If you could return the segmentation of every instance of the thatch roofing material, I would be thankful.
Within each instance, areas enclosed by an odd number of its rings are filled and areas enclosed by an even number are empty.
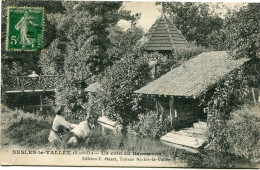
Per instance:
[[[231,71],[240,66],[248,59],[240,59],[236,60],[231,58],[227,52],[223,51],[216,51],[214,52],[205,52],[187,61],[180,66],[172,70],[158,79],[152,82],[138,90],[135,91],[135,93],[149,94],[164,95],[178,96],[195,97],[199,96],[203,92],[207,90],[210,86],[216,83],[227,74]]]
[[[147,36],[149,39],[145,46],[145,50],[149,51],[166,50],[172,50],[176,48],[185,47],[186,47],[189,45],[185,38],[182,35],[177,29],[174,24],[173,24],[163,15],[164,16],[160,17],[150,29],[148,32]]]
[[[85,91],[94,93],[98,91],[97,90],[101,89],[101,84],[97,82],[94,83],[88,86],[85,90]]]

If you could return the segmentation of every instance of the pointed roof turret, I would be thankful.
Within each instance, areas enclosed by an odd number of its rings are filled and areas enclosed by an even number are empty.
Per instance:
[[[149,40],[148,41],[145,45],[145,50],[148,51],[171,51],[177,48],[180,48],[187,47],[189,44],[185,38],[183,36],[180,31],[176,28],[174,24],[169,21],[163,13],[162,16],[158,19],[156,21],[149,30],[147,36]]]

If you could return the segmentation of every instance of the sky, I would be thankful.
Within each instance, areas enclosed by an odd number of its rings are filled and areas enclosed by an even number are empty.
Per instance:
[[[158,18],[161,16],[161,12],[162,7],[160,6],[155,5],[155,2],[142,2],[138,1],[140,2],[124,2],[123,5],[123,9],[132,11],[131,12],[131,14],[140,13],[141,13],[141,17],[138,22],[137,25],[137,26],[141,26],[144,30],[146,33],[152,25],[156,20]],[[119,24],[123,29],[127,29],[130,25],[130,23],[126,21],[120,21]]]
[[[156,7],[155,2],[142,2],[138,1],[140,2],[124,2],[123,5],[125,10],[130,10],[131,12],[131,14],[140,13],[141,13],[141,17],[138,22],[136,26],[140,26],[144,29],[145,33],[152,25],[156,20],[158,18],[161,16],[161,12],[160,12],[162,8],[161,6],[157,6]],[[130,24],[131,23],[123,22],[122,20],[122,26],[129,26]]]
[[[156,20],[158,18],[161,16],[162,7],[157,5],[156,7],[155,2],[150,2],[144,1],[140,2],[136,1],[131,1],[133,2],[124,2],[123,5],[123,9],[132,11],[131,12],[131,14],[140,13],[141,13],[141,17],[137,24],[137,26],[141,26],[144,30],[146,33],[152,25]],[[229,2],[230,3],[224,2],[226,3],[218,4],[218,5],[220,8],[215,11],[221,15],[223,15],[225,14],[227,10],[225,9],[229,8],[233,9],[237,9],[246,4],[241,3]],[[124,29],[126,29],[130,27],[130,23],[126,21],[120,21],[118,25]],[[216,3],[211,3],[213,4],[212,6],[214,9],[214,5],[216,5]]]

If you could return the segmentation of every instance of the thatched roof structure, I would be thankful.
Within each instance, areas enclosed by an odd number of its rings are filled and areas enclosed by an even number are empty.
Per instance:
[[[202,53],[195,57],[187,61],[180,66],[172,70],[158,79],[152,82],[138,90],[135,91],[135,93],[148,94],[165,95],[176,96],[197,97],[203,92],[207,90],[212,85],[216,83],[227,74],[247,61],[247,59],[240,59],[236,60],[232,58],[227,52],[223,51],[217,51],[213,52],[206,52]]]
[[[180,31],[176,28],[174,24],[169,21],[163,14],[159,19],[157,19],[155,23],[153,25],[148,32],[148,34],[146,36],[148,40],[145,44],[145,50],[148,51],[171,51],[177,48],[180,48],[187,47],[189,44],[186,40],[182,35]]]

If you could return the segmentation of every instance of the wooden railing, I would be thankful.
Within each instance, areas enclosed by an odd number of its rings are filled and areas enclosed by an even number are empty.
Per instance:
[[[2,80],[2,87],[5,93],[6,92],[15,92],[34,91],[50,91],[56,89],[57,81],[64,78],[64,76],[56,75],[42,75],[38,76],[33,76],[35,77],[29,76],[21,76],[3,77]]]

